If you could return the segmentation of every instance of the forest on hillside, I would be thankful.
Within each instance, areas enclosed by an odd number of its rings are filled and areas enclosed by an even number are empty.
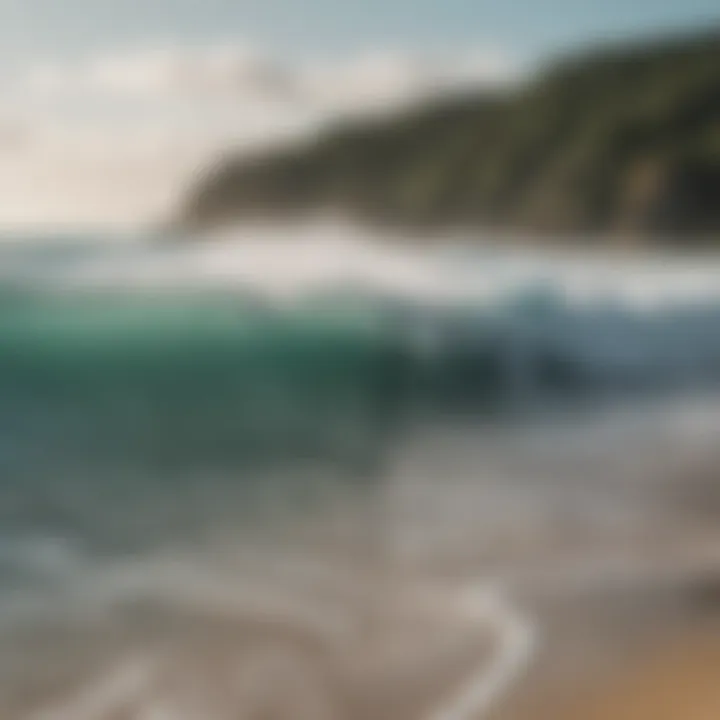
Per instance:
[[[248,157],[229,158],[202,178],[183,203],[182,222],[187,226],[208,227],[252,217],[278,217],[330,210],[373,223],[425,228],[466,226],[531,231],[539,234],[618,235],[720,243],[720,27],[700,34],[604,47],[558,60],[519,86],[446,98],[387,117],[340,125],[305,142]]]

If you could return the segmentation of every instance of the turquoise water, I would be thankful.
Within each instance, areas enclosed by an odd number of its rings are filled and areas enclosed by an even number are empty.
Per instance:
[[[204,522],[213,507],[230,522],[252,511],[253,495],[268,493],[269,474],[281,474],[293,498],[313,489],[295,469],[308,466],[352,484],[354,469],[379,452],[373,426],[377,412],[372,403],[381,359],[389,346],[376,323],[319,312],[248,308],[241,298],[229,296],[62,294],[28,297],[7,304],[0,318],[0,358],[2,498],[0,508],[4,527],[32,526],[38,532],[91,535],[93,541],[138,541],[144,532],[155,538],[171,532],[183,536],[196,531],[201,518],[193,516],[198,503],[207,505]]]
[[[221,528],[266,524],[269,505],[291,513],[312,513],[330,486],[357,499],[372,495],[388,474],[393,454],[418,427],[463,422],[482,427],[568,404],[605,402],[713,383],[720,377],[720,315],[713,301],[680,303],[645,312],[610,302],[576,305],[549,282],[520,285],[494,302],[471,300],[444,302],[365,288],[309,292],[282,301],[240,281],[233,287],[71,282],[75,271],[130,263],[134,270],[171,266],[176,251],[152,245],[56,241],[9,244],[1,249],[0,318],[0,522],[7,531],[71,536],[95,546],[120,549],[198,537]],[[477,281],[483,282],[481,258]]]

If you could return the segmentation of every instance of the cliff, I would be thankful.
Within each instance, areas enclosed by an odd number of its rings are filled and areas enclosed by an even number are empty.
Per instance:
[[[477,226],[530,231],[540,234],[619,235],[720,242],[720,27],[701,34],[620,45],[560,59],[523,85],[499,92],[457,96],[391,117],[338,126],[304,143],[247,158],[231,158],[204,176],[183,204],[182,221],[184,225],[207,227],[246,218],[289,216],[329,209],[375,223],[415,227]]]

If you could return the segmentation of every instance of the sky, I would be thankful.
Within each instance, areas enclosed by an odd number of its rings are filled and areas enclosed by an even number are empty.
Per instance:
[[[5,52],[32,53],[61,53],[100,49],[112,45],[145,43],[162,38],[191,43],[211,42],[240,36],[295,56],[360,52],[370,46],[451,48],[489,42],[534,58],[574,44],[614,36],[696,24],[720,17],[720,4],[715,0],[5,0],[0,0],[0,46]]]
[[[455,87],[509,83],[568,49],[606,40],[720,22],[719,0],[346,0],[0,0],[0,227],[48,222],[58,224],[142,222],[170,215],[198,174],[231,151],[241,151],[313,131],[340,115],[383,110]]]

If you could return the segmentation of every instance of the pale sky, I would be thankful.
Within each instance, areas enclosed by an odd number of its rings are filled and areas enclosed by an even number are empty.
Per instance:
[[[566,46],[607,37],[697,24],[720,19],[720,4],[713,0],[197,0],[0,0],[0,47],[6,52],[61,53],[147,42],[162,38],[191,43],[207,43],[239,37],[248,38],[293,56],[358,52],[373,46],[414,47],[444,49],[490,42],[531,57],[556,51]]]

